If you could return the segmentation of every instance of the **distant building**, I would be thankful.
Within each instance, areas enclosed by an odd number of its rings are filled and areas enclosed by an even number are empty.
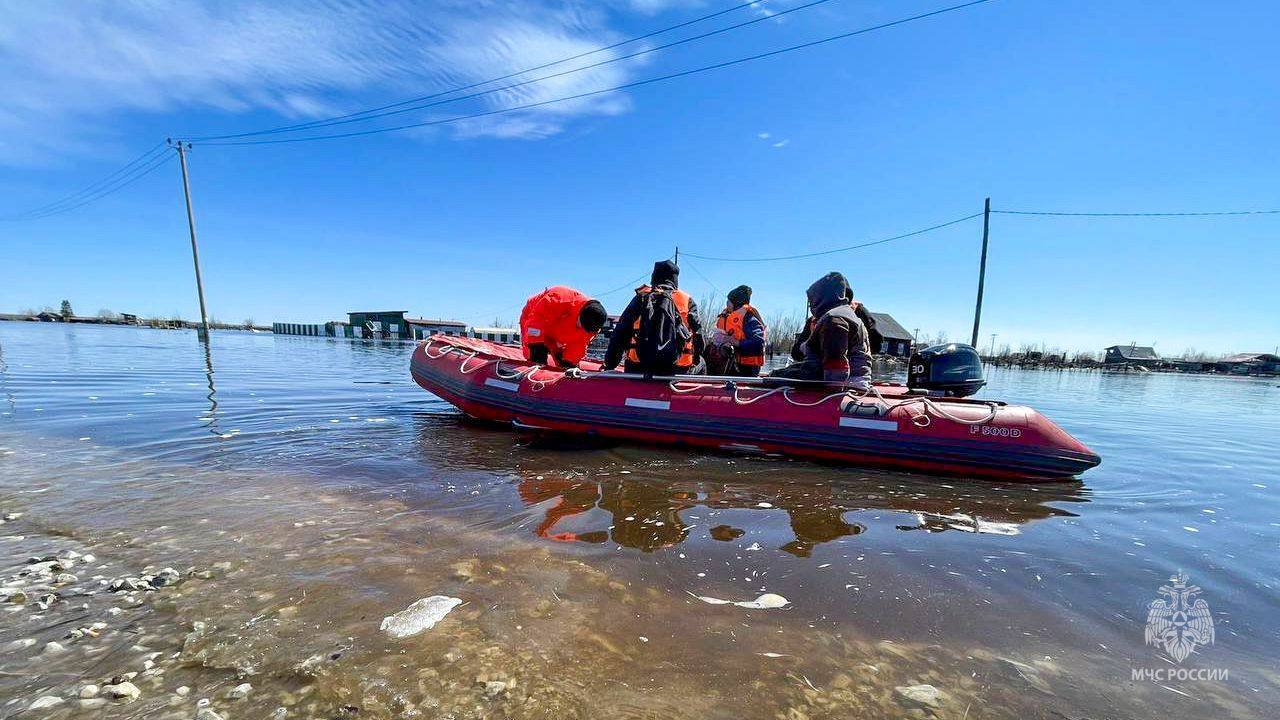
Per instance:
[[[1104,365],[1138,365],[1149,368],[1155,368],[1161,364],[1161,360],[1153,347],[1131,345],[1127,346],[1118,345],[1105,348]]]
[[[291,335],[316,336],[326,336],[328,333],[324,324],[304,323],[284,323],[276,322],[272,324],[272,330],[274,334]]]
[[[869,330],[871,349],[873,354],[909,358],[912,352],[914,341],[913,336],[890,315],[886,313],[867,312],[875,321],[874,327]]]
[[[1207,360],[1200,360],[1179,358],[1165,360],[1167,365],[1180,372],[1215,372],[1217,363],[1215,361]]]
[[[436,334],[448,336],[465,336],[467,332],[467,326],[463,322],[448,320],[435,320],[418,318],[405,320],[409,328],[409,336],[414,339],[424,339]]]
[[[394,311],[363,311],[349,312],[349,324],[358,330],[357,336],[362,337],[395,339],[408,334],[405,319],[406,310],[396,310]]]
[[[48,311],[39,312],[35,317],[40,321],[45,322],[60,322],[64,321],[64,317],[59,313]]]
[[[475,327],[470,329],[469,336],[475,338],[503,344],[516,344],[520,343],[520,330],[511,328],[483,327]]]
[[[1243,375],[1280,374],[1280,356],[1266,353],[1240,353],[1222,358],[1216,363],[1216,367],[1219,372]]]

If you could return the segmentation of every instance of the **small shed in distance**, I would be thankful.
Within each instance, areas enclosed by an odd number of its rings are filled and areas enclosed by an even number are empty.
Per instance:
[[[1152,346],[1137,346],[1132,344],[1127,346],[1118,345],[1105,348],[1104,365],[1138,365],[1150,368],[1157,368],[1162,362]]]
[[[869,329],[870,342],[872,354],[885,355],[906,358],[910,357],[913,349],[914,337],[889,314],[872,312],[867,312],[875,321],[874,327]]]
[[[1280,372],[1280,356],[1267,353],[1239,353],[1222,358],[1216,365],[1217,371],[1225,373],[1247,375],[1276,374]]]
[[[437,334],[448,336],[466,336],[467,328],[465,323],[459,321],[416,318],[418,319],[407,319],[406,322],[409,328],[409,335],[414,339],[424,339],[432,335]]]
[[[397,310],[395,311],[357,311],[348,313],[350,325],[355,328],[365,330],[377,336],[398,336],[406,332],[405,321],[406,310]]]
[[[473,327],[469,334],[472,337],[502,344],[517,344],[521,342],[520,330],[512,328],[488,327]]]

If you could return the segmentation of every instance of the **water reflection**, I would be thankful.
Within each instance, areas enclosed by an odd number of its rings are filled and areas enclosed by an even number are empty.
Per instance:
[[[200,344],[203,351],[204,369],[208,392],[205,396],[210,406],[207,412],[207,419],[204,423],[211,433],[218,436],[223,434],[219,427],[217,390],[215,384],[212,354],[209,337],[200,337]]]
[[[601,479],[557,478],[528,474],[518,481],[518,496],[528,506],[541,506],[542,517],[533,528],[534,535],[553,541],[603,543],[610,540],[621,546],[648,552],[686,542],[695,530],[718,542],[734,541],[748,532],[741,518],[736,524],[706,522],[720,511],[786,512],[792,538],[777,548],[798,557],[809,557],[816,546],[868,530],[866,524],[845,519],[846,514],[888,510],[906,516],[894,525],[898,530],[950,531],[984,534],[1016,535],[1026,523],[1052,517],[1075,517],[1073,512],[1051,504],[1089,502],[1082,483],[1056,485],[1051,488],[930,486],[927,493],[913,482],[888,487],[882,484],[853,483],[846,485],[815,483],[660,481],[626,476]],[[691,518],[694,508],[708,509],[707,517]]]

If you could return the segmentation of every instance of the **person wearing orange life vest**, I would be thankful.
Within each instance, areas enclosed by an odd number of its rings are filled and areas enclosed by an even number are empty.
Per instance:
[[[721,372],[742,377],[757,377],[764,363],[764,350],[767,337],[767,329],[759,313],[750,303],[752,288],[742,284],[729,292],[725,309],[721,312],[716,321],[716,330],[712,344],[724,360]]]
[[[563,368],[574,367],[585,357],[588,346],[607,320],[607,313],[601,303],[572,288],[565,286],[554,286],[530,297],[523,308],[520,319],[521,343],[525,358],[535,363]]]
[[[690,295],[678,288],[679,268],[673,261],[666,260],[655,263],[650,284],[640,287],[616,323],[605,356],[603,370],[613,369],[625,359],[625,372],[650,375],[697,374],[706,367],[701,360],[704,344],[697,306]],[[653,306],[657,296],[667,296],[678,315],[679,345],[670,351],[674,358],[671,362],[649,363],[642,360],[640,342],[647,337],[649,328],[641,328],[646,306]]]

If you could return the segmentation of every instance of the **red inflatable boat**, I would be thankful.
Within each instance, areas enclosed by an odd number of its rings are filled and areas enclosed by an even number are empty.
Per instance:
[[[412,355],[411,372],[416,383],[474,417],[527,429],[746,452],[771,453],[917,471],[1007,480],[1039,481],[1069,478],[1099,464],[1100,456],[1032,408],[984,400],[935,397],[894,384],[878,384],[866,393],[821,383],[698,376],[650,379],[616,372],[602,372],[588,362],[579,372],[547,369],[524,360],[519,349],[470,338],[435,336],[419,344]]]

